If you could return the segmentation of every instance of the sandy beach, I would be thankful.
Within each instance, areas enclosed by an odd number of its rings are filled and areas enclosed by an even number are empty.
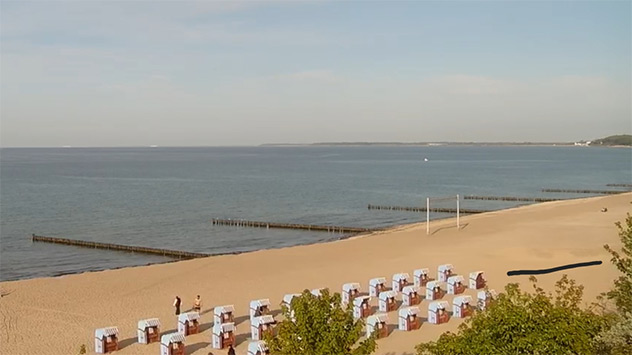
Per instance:
[[[226,350],[216,350],[211,347],[212,308],[217,305],[234,304],[236,311],[238,354],[245,354],[250,337],[248,306],[250,299],[269,298],[277,314],[283,294],[322,287],[339,292],[343,283],[360,282],[363,292],[368,291],[369,278],[383,276],[389,280],[394,273],[405,272],[412,274],[414,269],[428,267],[435,278],[438,265],[452,262],[457,274],[468,276],[470,271],[484,270],[490,287],[500,291],[508,281],[528,285],[528,276],[507,277],[508,270],[548,268],[571,263],[599,260],[604,264],[539,276],[542,285],[548,290],[565,273],[585,286],[584,302],[591,303],[600,292],[607,290],[618,275],[602,245],[606,243],[619,246],[616,223],[632,210],[632,192],[620,195],[544,203],[507,210],[463,217],[461,230],[457,230],[453,219],[431,223],[431,235],[426,235],[425,224],[412,225],[337,242],[199,259],[180,262],[72,275],[0,283],[0,291],[8,294],[0,299],[0,354],[77,354],[81,345],[85,344],[89,353],[94,353],[94,329],[108,326],[118,326],[121,354],[159,354],[159,344],[141,345],[136,342],[137,320],[160,317],[163,332],[173,332],[178,324],[172,305],[175,294],[183,299],[183,310],[188,310],[197,294],[202,296],[202,332],[186,338],[187,354],[225,354]],[[418,331],[404,332],[395,329],[397,312],[389,312],[391,335],[378,341],[378,354],[412,354],[417,343],[435,339],[443,332],[456,330],[461,321],[453,318],[447,324],[436,326],[425,322]],[[427,315],[428,300],[420,305],[422,318]],[[475,291],[467,289],[466,293],[475,296]],[[372,299],[372,305],[377,307],[377,299]],[[452,295],[443,298],[451,303]],[[599,211],[606,206],[607,212]]]

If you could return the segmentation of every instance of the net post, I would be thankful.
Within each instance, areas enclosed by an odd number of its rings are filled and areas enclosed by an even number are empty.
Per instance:
[[[457,194],[456,197],[456,205],[457,223],[457,231],[460,230],[460,201],[459,194]]]
[[[431,198],[427,197],[426,202],[426,231],[428,236],[429,234],[429,222],[430,206],[430,202],[429,204],[430,199]]]

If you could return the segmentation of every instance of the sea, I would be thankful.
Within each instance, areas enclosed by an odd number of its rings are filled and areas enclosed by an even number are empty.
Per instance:
[[[4,148],[0,150],[0,281],[54,276],[172,261],[167,257],[31,242],[31,234],[214,254],[234,253],[332,241],[346,237],[337,233],[222,226],[213,226],[211,218],[225,218],[292,223],[379,228],[425,221],[426,213],[368,210],[368,204],[408,206],[424,206],[427,197],[455,197],[434,203],[438,207],[455,207],[458,193],[461,208],[496,210],[517,206],[524,203],[462,199],[467,195],[578,198],[591,196],[584,194],[541,192],[545,188],[607,190],[621,189],[606,184],[632,184],[632,149],[558,146],[368,146],[160,147],[134,148]],[[432,213],[430,219],[453,217],[449,214]]]

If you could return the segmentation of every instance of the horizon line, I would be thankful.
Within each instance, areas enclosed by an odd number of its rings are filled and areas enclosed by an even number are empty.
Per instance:
[[[53,148],[65,149],[78,148],[228,148],[251,147],[280,146],[305,146],[328,145],[418,145],[447,144],[457,144],[461,145],[468,144],[503,144],[507,145],[514,144],[544,144],[548,145],[561,144],[573,144],[577,142],[586,142],[586,140],[578,141],[431,141],[421,142],[373,141],[348,141],[326,142],[296,143],[268,143],[236,145],[128,145],[96,146],[74,146],[70,145],[60,146],[0,146],[0,149],[40,149],[44,148],[48,149]]]

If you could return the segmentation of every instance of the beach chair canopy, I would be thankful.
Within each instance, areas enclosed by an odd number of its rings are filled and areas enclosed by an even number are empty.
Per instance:
[[[185,337],[184,333],[180,332],[175,332],[177,333],[171,333],[162,335],[161,340],[161,344],[163,344],[167,346],[172,343],[176,343],[180,342],[184,343],[185,339]]]
[[[355,290],[359,290],[360,288],[360,284],[358,283],[352,282],[354,283],[344,283],[342,287],[344,292],[349,292]]]
[[[398,313],[400,318],[405,318],[409,316],[410,315],[417,315],[420,313],[420,309],[417,307],[406,307],[401,309],[400,309]]]
[[[388,322],[388,315],[383,313],[378,313],[380,314],[375,314],[368,317],[367,320],[367,324],[373,326],[374,326],[378,323],[384,323]]]
[[[431,281],[427,283],[426,286],[427,289],[430,290],[434,289],[436,287],[440,287],[442,286],[442,282],[438,281]]]
[[[316,288],[312,290],[311,289],[311,293],[315,296],[319,297],[325,289],[326,288]]]
[[[458,282],[464,283],[464,279],[463,276],[459,275],[454,275],[456,276],[452,276],[447,279],[448,284],[454,285],[455,284]]]
[[[287,304],[288,306],[291,305],[291,302],[294,297],[299,297],[302,295],[298,293],[293,293],[291,294],[287,294],[283,296],[283,303]]]
[[[441,309],[445,310],[449,308],[449,305],[447,301],[434,301],[429,304],[428,308],[430,312],[436,312]]]
[[[234,323],[215,323],[213,327],[213,334],[219,335],[223,333],[230,332],[234,332],[236,329]]]
[[[392,279],[395,281],[408,280],[410,277],[408,273],[396,273],[398,274],[394,274]]]
[[[269,299],[261,299],[257,300],[254,300],[250,302],[250,309],[257,309],[260,307],[264,307],[270,306],[270,302]]]
[[[477,299],[485,300],[488,298],[495,298],[497,295],[496,291],[492,289],[488,290],[483,290],[478,292],[477,295]]]
[[[428,275],[429,273],[429,269],[427,268],[421,268],[423,269],[418,269],[414,270],[414,276],[417,277],[424,275]]]
[[[356,297],[353,301],[354,306],[360,307],[362,304],[363,303],[367,303],[370,301],[370,297],[368,296],[359,296],[361,297]]]
[[[438,271],[443,272],[454,269],[452,264],[443,264],[438,267]]]
[[[479,275],[483,275],[484,277],[484,272],[482,271],[474,271],[476,272],[472,272],[469,274],[469,278],[474,280],[478,278]]]
[[[379,295],[379,299],[384,301],[388,299],[389,298],[394,298],[396,297],[398,293],[397,291],[392,291],[392,290],[390,291],[385,291],[380,293]]]
[[[200,318],[200,314],[197,312],[188,312],[186,313],[181,313],[178,317],[178,319],[179,323],[183,323],[186,321],[193,322],[191,321],[197,320]]]
[[[454,297],[453,302],[453,304],[459,306],[459,307],[464,305],[465,304],[472,304],[472,297],[468,295],[461,295],[463,296]]]
[[[160,322],[158,318],[149,318],[151,319],[140,320],[138,323],[138,329],[143,330],[150,327],[160,327]]]
[[[220,316],[225,313],[234,313],[234,305],[225,305],[221,306],[218,306],[214,307],[214,315]]]
[[[258,327],[259,325],[266,324],[270,324],[275,322],[275,321],[272,315],[264,315],[262,316],[261,316],[253,318],[252,322],[252,326],[254,327]]]
[[[117,336],[119,332],[118,328],[114,326],[109,327],[101,328],[95,330],[95,337],[101,339],[105,337],[112,336]]]
[[[376,286],[380,284],[385,284],[386,282],[386,278],[384,277],[378,277],[376,278],[370,279],[369,283],[371,287],[372,286]]]
[[[249,343],[248,348],[248,353],[255,354],[257,353],[257,351],[261,352],[261,353],[265,352],[269,350],[267,345],[266,345],[265,341],[259,340],[261,341],[254,341]]]
[[[402,289],[402,293],[408,295],[409,295],[416,292],[419,293],[421,291],[419,287],[417,287],[410,285],[412,286],[406,286]]]

